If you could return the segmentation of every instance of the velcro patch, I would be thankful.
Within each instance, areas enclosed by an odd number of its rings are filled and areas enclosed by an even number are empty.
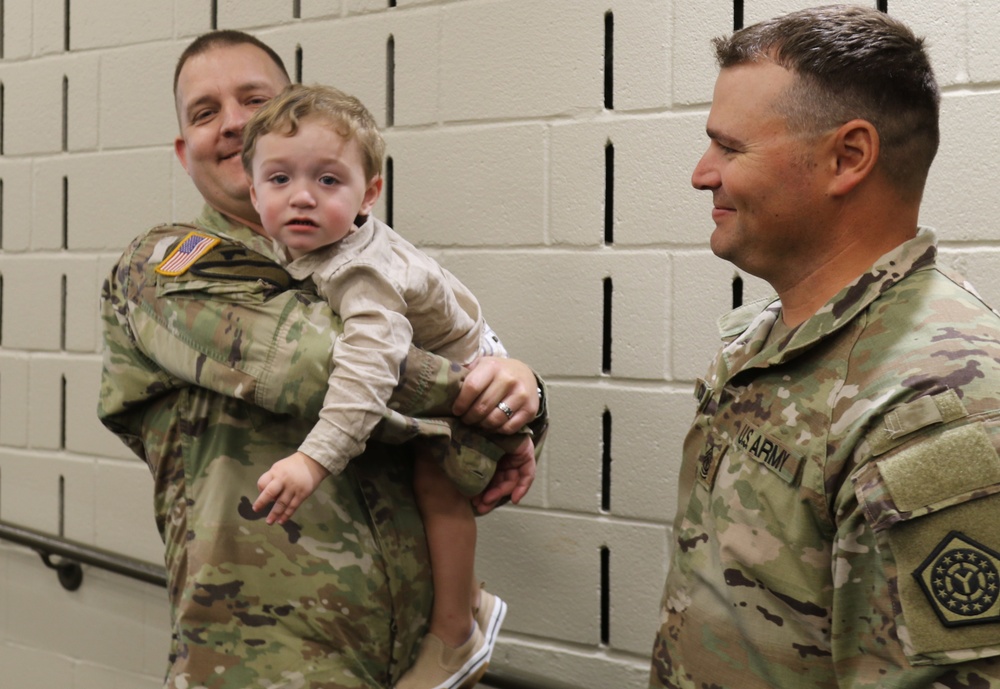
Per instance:
[[[160,264],[156,269],[156,273],[167,276],[177,276],[183,274],[201,257],[205,254],[220,241],[218,238],[195,231],[190,231],[180,243]]]
[[[973,540],[959,531],[951,531],[913,573],[942,624],[947,627],[953,627],[1000,622],[1000,554]]]

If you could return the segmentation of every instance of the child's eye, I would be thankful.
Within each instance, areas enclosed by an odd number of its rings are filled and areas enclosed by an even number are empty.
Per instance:
[[[289,180],[288,176],[284,174],[273,174],[269,179],[272,183],[279,184],[286,184]]]
[[[329,186],[336,185],[338,182],[337,178],[331,175],[323,175],[319,180],[321,184]]]

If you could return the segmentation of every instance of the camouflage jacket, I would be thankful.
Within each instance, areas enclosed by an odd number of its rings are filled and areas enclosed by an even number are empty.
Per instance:
[[[721,320],[724,342],[705,380],[696,385],[697,415],[685,442],[672,556],[652,658],[651,687],[783,688],[1000,687],[1000,454],[1000,318],[965,285],[937,268],[934,234],[924,231],[887,255],[799,327],[770,338],[781,303],[747,305]]]
[[[165,687],[349,689],[391,686],[412,659],[427,622],[432,593],[423,527],[412,496],[409,448],[376,442],[342,474],[325,479],[285,526],[270,526],[251,507],[258,477],[274,461],[294,452],[313,426],[326,393],[331,347],[341,325],[325,302],[275,264],[270,241],[206,208],[196,226],[165,225],[136,238],[109,275],[101,297],[105,347],[99,417],[147,463],[155,480],[155,518],[164,541],[173,636]],[[442,447],[464,444],[479,467],[483,440],[455,435],[448,421],[415,417],[447,413],[463,379],[461,367],[413,348],[407,358],[379,439],[398,443],[416,435],[439,437]],[[192,263],[177,252],[186,236],[196,260]],[[180,269],[167,276],[155,271],[169,265]]]

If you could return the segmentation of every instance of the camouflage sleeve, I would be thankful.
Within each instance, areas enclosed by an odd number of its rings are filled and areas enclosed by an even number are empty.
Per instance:
[[[842,547],[841,554],[858,581],[866,579],[864,572],[875,570],[881,583],[872,590],[885,592],[882,602],[874,601],[872,622],[880,618],[894,625],[896,639],[881,638],[898,646],[913,677],[934,678],[944,686],[991,686],[1000,681],[1000,531],[996,528],[1000,512],[1000,410],[969,412],[957,391],[949,390],[901,404],[882,417],[861,448],[872,458],[851,479],[865,530],[852,547]]]
[[[185,228],[170,226],[154,230],[133,243],[120,259],[103,287],[102,312],[105,328],[105,364],[101,397],[101,418],[125,411],[171,389],[193,384],[276,412],[304,417],[316,414],[325,391],[330,349],[341,323],[318,297],[294,287],[289,276],[277,265],[238,245],[218,245],[182,275],[168,276],[154,272],[166,247],[176,243]]]

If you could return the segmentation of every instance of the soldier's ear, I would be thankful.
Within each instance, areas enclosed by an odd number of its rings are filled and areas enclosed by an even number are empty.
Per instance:
[[[866,120],[854,119],[840,126],[832,136],[831,145],[833,172],[829,182],[829,192],[831,196],[840,197],[848,194],[870,175],[878,160],[880,149],[880,141],[878,133],[874,125]]]

